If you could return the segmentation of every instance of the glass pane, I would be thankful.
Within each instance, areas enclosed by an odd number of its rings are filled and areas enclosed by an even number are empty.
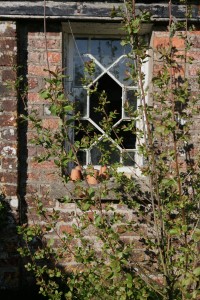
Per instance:
[[[84,77],[84,60],[83,55],[87,53],[88,53],[88,39],[86,38],[80,38],[82,39],[76,38],[74,46],[74,56],[73,54],[74,60],[74,77],[73,75],[74,81],[74,85],[77,86],[81,86],[82,84],[82,80]]]
[[[76,58],[75,56],[74,63],[74,85],[77,86],[82,86],[83,82],[82,79],[83,81],[84,75],[84,63],[81,58],[77,56]]]
[[[91,164],[97,165],[102,164],[102,165],[107,164],[117,163],[120,162],[120,153],[119,149],[115,148],[117,147],[109,141],[100,141],[97,146],[94,146],[91,150],[90,152],[91,156]]]
[[[76,111],[79,112],[80,112],[81,117],[86,117],[87,115],[87,91],[85,89],[81,88],[74,88],[74,94],[73,94],[75,101]]]
[[[130,70],[130,65],[131,67],[134,63],[134,61],[129,58],[125,57],[122,57],[119,62],[110,69],[109,70],[123,85],[128,86],[134,86],[135,84],[132,79],[129,78],[127,70],[131,71]]]
[[[103,76],[98,80],[97,91],[90,96],[90,116],[93,121],[94,121],[104,130],[102,123],[103,118],[105,117],[105,113],[101,111],[97,111],[97,107],[98,109],[100,107],[105,109],[107,116],[111,112],[115,112],[115,118],[113,118],[113,124],[114,124],[119,120],[121,119],[122,113],[122,91],[121,87],[108,75],[106,74]],[[104,90],[107,98],[106,104],[102,106],[102,94]]]
[[[104,39],[92,39],[91,42],[91,53],[103,66],[107,67],[112,64],[115,60],[123,54],[123,49],[120,43],[121,42],[120,40]]]
[[[123,165],[126,166],[134,166],[135,164],[135,152],[125,151],[125,153],[124,151],[122,155],[123,161]]]
[[[79,164],[83,166],[84,165],[86,165],[86,151],[81,151],[81,150],[77,152],[77,156],[79,163]]]
[[[74,58],[74,85],[77,86],[82,86],[86,84],[87,85],[85,80],[89,79],[89,80],[89,84],[92,81],[102,73],[102,69],[94,63],[94,69],[92,74],[89,74],[89,78],[87,72],[85,71],[85,67],[90,67],[90,64],[93,64],[93,60],[89,57],[85,56],[82,56],[81,58],[77,56]]]
[[[75,52],[74,56],[79,56],[79,55],[83,56],[81,55],[88,53],[88,38],[76,38],[76,45],[74,45],[74,50]]]
[[[131,118],[132,114],[137,108],[137,101],[136,90],[132,90],[128,89],[130,90],[127,89],[126,93],[126,97],[124,105],[124,117],[127,118]]]
[[[85,120],[75,121],[75,140],[80,142],[80,147],[83,148],[88,148],[96,141],[97,141],[101,134],[89,121]]]
[[[114,141],[122,148],[125,149],[135,149],[136,142],[135,125],[134,121],[122,121],[118,126],[113,129],[111,136]]]

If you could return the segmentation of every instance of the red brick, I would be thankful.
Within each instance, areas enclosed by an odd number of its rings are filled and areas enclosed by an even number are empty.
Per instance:
[[[189,68],[188,72],[190,76],[198,76],[198,74],[200,71],[200,65],[190,65]]]
[[[9,170],[17,169],[17,165],[18,163],[17,158],[14,158],[2,157],[2,168],[5,169],[11,169]]]
[[[4,172],[1,177],[1,182],[6,183],[17,184],[17,173],[15,172]]]
[[[44,70],[47,69],[47,65],[43,66],[29,65],[28,68],[28,74],[33,75],[35,75],[43,77],[45,76],[46,77],[50,74],[46,71]]]
[[[199,62],[200,55],[200,51],[190,51],[187,56],[190,57]]]
[[[41,49],[46,49],[46,43],[45,39],[29,39],[28,46],[29,44],[29,49],[38,49],[36,50]],[[47,49],[60,49],[61,47],[61,42],[58,38],[58,40],[54,39],[50,39],[48,40],[47,41]]]
[[[61,53],[55,52],[48,52],[48,59],[50,63],[60,63],[61,65],[62,60]]]
[[[46,119],[42,121],[42,124],[44,128],[53,129],[55,130],[58,129],[59,125],[59,119],[57,118],[52,119],[48,118],[50,119]]]
[[[38,185],[36,184],[37,185],[30,184],[28,183],[26,187],[26,192],[29,194],[33,194],[38,192]]]
[[[36,88],[38,86],[38,82],[37,78],[33,77],[29,77],[28,80],[28,86],[30,90]]]
[[[43,169],[41,170],[47,169],[51,169],[55,167],[55,165],[53,161],[47,161],[39,163],[35,161],[31,161],[30,163],[29,161],[29,167],[36,170],[37,169]]]
[[[17,103],[16,99],[14,100],[5,100],[1,102],[1,106],[3,111],[5,112],[9,112],[14,111],[17,109]]]
[[[30,181],[34,180],[32,181],[39,181],[41,177],[41,174],[38,172],[28,172],[27,177],[28,180]]]
[[[16,92],[13,88],[8,86],[4,83],[0,83],[0,93],[1,97],[4,96],[2,97],[7,97],[16,96]]]
[[[6,129],[2,131],[2,138],[8,141],[15,141],[17,138],[17,132],[15,128],[8,128],[10,129]]]
[[[13,116],[9,115],[1,115],[1,117],[0,121],[1,127],[6,126],[16,126],[16,120]]]
[[[14,66],[12,65],[16,64],[16,55],[7,54],[3,54],[0,59],[0,66]]]
[[[169,37],[155,37],[153,43],[153,47],[155,48],[164,47],[168,47],[170,42]],[[183,48],[185,47],[185,43],[184,40],[178,37],[173,37],[172,40],[172,45],[176,47],[177,48]]]
[[[59,233],[62,234],[62,233],[73,234],[74,230],[72,227],[73,226],[67,225],[60,225],[59,229]]]
[[[4,142],[0,144],[0,154],[5,157],[10,156],[16,156],[16,145],[14,144],[9,143],[11,142],[4,141]]]
[[[29,32],[28,35],[30,37],[44,37],[44,32]],[[57,38],[60,37],[60,32],[46,32],[46,36],[49,37]]]
[[[9,51],[9,52],[11,51],[15,51],[17,50],[16,46],[17,46],[16,40],[14,39],[8,39],[5,38],[1,40],[0,38],[0,50],[1,52],[5,52],[5,53]]]
[[[44,53],[33,51],[35,52],[29,51],[28,56],[28,61],[31,62],[36,63],[43,62],[44,60]]]
[[[16,196],[18,192],[18,188],[16,183],[16,185],[12,184],[9,185],[9,184],[4,183],[3,185],[6,197],[7,196]]]
[[[10,69],[8,70],[2,70],[2,81],[12,80],[13,82],[16,78],[16,72],[14,70]]]
[[[33,103],[34,102],[43,102],[44,100],[40,97],[39,93],[31,92],[28,93],[28,98],[29,102]]]

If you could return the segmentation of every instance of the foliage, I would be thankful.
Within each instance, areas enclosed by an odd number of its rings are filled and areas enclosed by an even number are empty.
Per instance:
[[[22,256],[28,257],[30,261],[26,266],[27,270],[34,272],[41,294],[51,299],[142,299],[165,299],[172,300],[199,299],[199,278],[200,274],[197,245],[200,241],[199,220],[199,199],[200,195],[199,174],[199,157],[195,154],[191,131],[192,119],[198,112],[197,99],[193,96],[186,74],[187,67],[193,61],[187,56],[191,46],[187,21],[182,23],[174,21],[170,12],[168,44],[157,49],[161,70],[152,78],[153,90],[152,94],[145,86],[145,75],[142,68],[149,58],[148,44],[145,39],[139,35],[141,24],[149,21],[149,13],[144,11],[137,15],[135,11],[135,1],[127,2],[123,25],[127,34],[122,45],[130,45],[129,59],[133,61],[128,65],[128,75],[138,82],[138,98],[140,102],[137,112],[133,112],[130,107],[126,107],[133,121],[123,129],[137,136],[139,152],[145,163],[140,167],[142,175],[138,179],[134,173],[130,180],[123,174],[117,172],[118,164],[110,165],[108,173],[113,179],[114,184],[110,186],[110,181],[103,178],[95,189],[79,181],[72,183],[75,187],[69,191],[69,195],[59,200],[63,205],[74,204],[74,210],[71,214],[72,228],[61,233],[56,226],[63,219],[58,209],[50,210],[44,206],[45,195],[34,197],[40,223],[32,226],[26,224],[18,229],[23,236],[25,245],[19,250]],[[72,164],[80,164],[77,154],[80,148],[93,144],[99,138],[88,128],[83,128],[80,115],[71,99],[63,90],[63,76],[61,72],[50,72],[51,77],[46,80],[47,86],[40,94],[47,102],[52,115],[59,118],[59,128],[54,131],[45,128],[36,111],[23,118],[31,122],[36,134],[32,142],[44,148],[43,154],[38,157],[38,162],[53,159],[67,188],[70,178],[67,169]],[[105,107],[108,100],[104,92],[99,97],[99,106],[96,111],[104,114],[102,125],[108,137],[115,113],[107,114]],[[136,236],[142,244],[143,251],[146,255],[146,260],[141,262],[136,257],[137,249]],[[185,42],[184,53],[180,53],[173,43],[173,38],[178,35]],[[73,143],[71,139],[70,130],[83,130],[84,134],[82,139]],[[103,201],[111,190],[115,191],[118,204]],[[103,164],[108,164],[111,149],[102,146]],[[85,82],[89,82],[94,68],[90,63],[86,68]],[[69,258],[77,263],[73,272],[64,267]],[[132,217],[128,220],[119,210],[119,205],[124,205]],[[134,128],[140,118],[143,127]],[[116,139],[119,144],[121,139],[116,131]],[[94,88],[89,93],[94,93],[98,91]],[[147,95],[152,99],[147,104]],[[141,231],[145,224],[146,233]],[[169,1],[169,11],[171,11],[171,1]],[[51,233],[58,237],[54,240]]]

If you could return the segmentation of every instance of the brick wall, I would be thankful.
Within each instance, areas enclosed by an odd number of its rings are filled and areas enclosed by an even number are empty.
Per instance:
[[[16,225],[18,222],[18,200],[17,196],[18,180],[18,174],[17,169],[18,165],[17,148],[17,96],[15,91],[11,86],[7,87],[6,85],[7,81],[13,82],[16,78],[16,72],[13,68],[17,61],[17,47],[16,24],[15,22],[0,22],[0,199],[5,208],[5,218],[0,225],[0,284],[1,288],[15,287],[19,282],[19,278],[18,274],[19,264],[18,256],[16,250],[17,241],[16,230]]]
[[[0,174],[1,178],[0,183],[3,187],[7,196],[16,196],[17,192],[17,120],[17,99],[15,91],[10,88],[6,87],[6,82],[15,80],[16,76],[16,72],[13,70],[13,66],[16,65],[17,59],[17,51],[16,28],[16,24],[13,22],[1,22],[0,27],[0,96],[0,115],[1,121],[0,126],[0,155]]]
[[[62,34],[60,30],[60,24],[53,24],[47,28],[46,39],[43,30],[43,24],[39,22],[38,26],[26,26],[26,31],[24,28],[24,24],[21,25],[21,30],[26,33],[23,36],[23,43],[21,52],[21,62],[23,65],[24,59],[23,53],[27,53],[26,60],[26,73],[24,74],[27,79],[28,89],[27,99],[25,104],[29,110],[34,109],[38,111],[39,115],[43,120],[43,124],[53,130],[58,127],[58,119],[48,114],[48,103],[39,97],[39,93],[42,88],[44,88],[44,78],[49,76],[48,72],[44,71],[47,69],[54,70],[62,67]],[[34,159],[35,156],[41,153],[42,149],[30,143],[30,139],[33,138],[35,132],[28,124],[25,132],[26,136],[21,135],[22,143],[26,145],[27,152],[25,156],[23,147],[20,152],[21,164],[20,166],[23,174],[24,170],[25,173],[22,179],[23,182],[22,187],[22,199],[25,195],[27,205],[32,202],[32,194],[37,191],[42,194],[48,190],[52,184],[52,187],[57,178],[53,171],[55,171],[53,162],[49,161],[44,163],[37,164]]]
[[[20,285],[19,279],[20,275],[23,281],[26,275],[23,272],[19,274],[21,267],[19,259],[16,252],[18,245],[18,241],[16,233],[16,225],[27,221],[31,224],[33,220],[38,220],[34,210],[34,193],[38,192],[42,194],[49,190],[55,190],[59,185],[58,176],[51,161],[39,164],[34,161],[35,155],[40,154],[41,148],[32,145],[29,140],[34,136],[34,131],[27,123],[17,123],[17,116],[23,113],[27,114],[27,109],[35,108],[43,119],[45,124],[54,130],[58,124],[58,119],[48,114],[48,105],[44,100],[40,98],[38,93],[44,86],[44,77],[49,75],[44,69],[48,69],[48,63],[51,70],[55,70],[56,67],[62,68],[62,35],[60,23],[53,23],[47,25],[46,40],[43,28],[43,23],[39,21],[34,24],[20,21],[16,24],[12,22],[5,21],[0,23],[0,180],[0,186],[7,197],[9,226],[1,229],[0,252],[0,282],[1,288],[16,287]],[[72,204],[64,205],[51,198],[46,198],[45,207],[50,209],[55,208],[59,210],[61,218],[58,224],[58,229],[59,233],[68,232],[72,232],[74,205]],[[198,87],[196,83],[197,73],[200,68],[200,31],[190,32],[191,40],[194,44],[190,52],[194,59],[194,64],[188,67],[187,72],[194,94],[198,94]],[[155,30],[152,35],[151,42],[153,49],[153,70],[154,72],[160,68],[160,63],[156,51],[156,47],[167,42],[167,38],[163,31]],[[23,76],[25,81],[28,85],[28,92],[26,97],[17,96],[15,91],[5,88],[5,80],[15,80],[17,75]],[[128,211],[125,206],[116,205],[117,211],[125,215],[126,220],[132,217],[132,212]],[[178,47],[180,51],[184,48],[181,41],[175,38],[173,42]],[[197,140],[199,135],[196,123],[194,123],[194,140]],[[141,246],[138,241],[138,252],[140,255],[136,258],[142,260],[145,258],[141,254]],[[17,71],[13,71],[13,66],[17,63],[21,68]],[[73,258],[70,257],[66,263],[73,265]],[[125,233],[123,235],[124,239],[130,239],[130,235]],[[145,224],[142,227],[146,233],[147,231]],[[92,231],[86,234],[92,236]],[[137,235],[133,237],[137,242]]]
[[[200,71],[200,29],[188,32],[188,39],[191,43],[191,47],[187,52],[187,56],[193,59],[191,64],[187,63],[185,66],[183,59],[179,61],[181,68],[174,74],[174,78],[178,78],[180,76],[184,76],[184,74],[188,78],[191,90],[192,96],[198,98],[199,94],[198,74]],[[160,58],[157,50],[161,47],[169,47],[169,34],[164,30],[156,30],[152,32],[151,43],[153,50],[152,62],[153,66],[153,73],[156,74],[161,68],[163,64]],[[194,145],[193,154],[198,154],[199,150],[199,116],[195,116],[193,124],[191,128],[191,141]],[[179,55],[184,55],[185,51],[185,44],[184,40],[180,38],[178,34],[173,37],[172,41],[172,45],[177,48]],[[197,105],[199,108],[200,102],[197,102]]]

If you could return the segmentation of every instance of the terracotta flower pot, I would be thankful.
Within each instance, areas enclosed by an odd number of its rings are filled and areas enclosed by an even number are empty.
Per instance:
[[[109,177],[108,172],[107,174],[108,169],[107,166],[102,166],[100,167],[99,176],[103,179],[108,179]]]
[[[71,170],[71,180],[74,181],[81,180],[82,179],[82,175],[81,170],[74,168]]]
[[[92,167],[88,167],[87,170],[87,174],[86,179],[88,183],[89,184],[93,185],[98,184],[98,178],[97,180],[99,173],[100,172]]]
[[[80,170],[82,173],[82,166],[81,165],[77,165],[75,168],[76,170]]]

